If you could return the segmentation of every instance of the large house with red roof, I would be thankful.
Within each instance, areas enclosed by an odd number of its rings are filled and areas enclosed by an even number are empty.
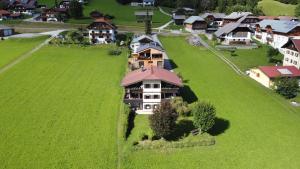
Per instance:
[[[285,66],[294,66],[300,69],[300,54],[299,56],[300,48],[300,39],[289,39],[289,41],[284,45],[282,47],[284,55],[283,64]]]
[[[162,102],[170,101],[170,99],[179,95],[179,91],[183,84],[180,78],[176,74],[165,69],[153,66],[153,67],[139,69],[128,73],[123,79],[121,84],[125,90],[124,102],[129,105],[136,110],[136,113],[141,114],[152,114],[154,109],[158,107]]]
[[[97,19],[87,27],[90,41],[93,44],[105,44],[113,42],[116,40],[116,26],[112,24],[110,20],[103,18],[99,18]]]
[[[274,87],[274,83],[276,79],[286,77],[299,79],[300,77],[300,70],[298,69],[294,66],[259,66],[261,67],[251,69],[250,72],[249,76],[253,79],[260,83],[264,86],[268,88],[270,88]]]

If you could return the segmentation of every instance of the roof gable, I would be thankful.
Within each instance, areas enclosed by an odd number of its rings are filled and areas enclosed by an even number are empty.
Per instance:
[[[259,68],[264,74],[270,78],[283,77],[300,77],[300,70],[293,66],[260,66]]]

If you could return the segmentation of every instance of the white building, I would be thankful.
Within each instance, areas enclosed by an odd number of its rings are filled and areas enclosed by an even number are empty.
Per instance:
[[[137,36],[133,38],[131,42],[130,47],[131,48],[133,53],[136,53],[137,49],[142,46],[146,44],[152,43],[155,41],[152,38],[152,37],[145,35],[140,35],[142,36]]]
[[[105,44],[114,42],[116,39],[116,28],[110,21],[103,18],[98,18],[100,19],[97,19],[86,28],[88,28],[89,38],[91,43],[96,44]]]
[[[281,49],[282,46],[288,42],[289,38],[298,37],[300,37],[300,23],[296,21],[273,20],[272,20],[264,20],[256,24],[255,34],[254,38],[262,43],[271,45],[273,47],[280,50],[281,54],[283,52]]]
[[[131,72],[126,75],[122,81],[121,85],[125,88],[125,92],[124,101],[125,103],[130,105],[134,110],[135,108],[137,114],[152,114],[154,109],[158,107],[162,102],[170,101],[171,98],[178,96],[180,87],[184,87],[183,86],[181,79],[174,73],[162,68],[154,67],[155,66],[145,69],[139,69]]]
[[[300,49],[300,39],[290,39],[286,44],[282,46],[283,51],[284,55],[283,64],[285,66],[294,66],[300,69],[300,57],[299,53]]]

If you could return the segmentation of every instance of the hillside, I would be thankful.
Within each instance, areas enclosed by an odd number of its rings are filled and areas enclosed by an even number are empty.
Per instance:
[[[140,8],[138,7],[130,7],[132,6],[118,4],[115,0],[89,0],[88,4],[84,6],[84,12],[85,18],[80,20],[71,20],[68,22],[75,23],[89,23],[92,21],[89,17],[89,13],[94,10],[97,10],[105,14],[113,15],[115,17],[114,22],[114,23],[118,25],[135,26],[143,26],[143,24],[141,23],[137,23],[135,19],[134,13],[136,10],[140,10]],[[160,26],[164,24],[170,20],[170,17],[163,14],[157,9],[154,9],[153,26],[156,27]],[[41,4],[45,4],[49,6],[53,6],[55,1],[51,0],[40,0],[39,3]]]
[[[261,0],[258,5],[262,8],[262,9],[265,14],[265,15],[276,16],[283,15],[294,16],[294,12],[296,5],[286,4],[273,0]]]

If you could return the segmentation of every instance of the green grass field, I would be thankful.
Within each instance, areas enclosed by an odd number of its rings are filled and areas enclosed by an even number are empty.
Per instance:
[[[34,38],[26,39],[28,38],[22,39],[10,39],[2,41],[0,41],[0,68],[4,66],[9,63],[23,54],[24,54],[32,49],[43,41],[47,38],[47,36],[43,36],[41,37]]]
[[[294,12],[296,5],[286,4],[282,3],[278,1],[272,0],[261,0],[263,1],[259,1],[258,6],[262,8],[262,12],[263,11],[265,15],[276,16],[285,15],[290,16],[294,16],[295,14]]]
[[[71,47],[64,47],[46,46],[32,56],[3,74],[0,75],[0,168],[16,169],[21,168],[42,169],[51,168],[61,169],[72,168],[102,168],[104,169],[117,167],[117,121],[122,95],[122,89],[120,86],[120,81],[124,74],[126,62],[126,52],[119,56],[108,56],[107,52],[110,47],[95,47],[81,48],[77,46]]]
[[[263,87],[256,82],[246,77],[238,75],[225,64],[215,56],[205,49],[188,45],[183,37],[162,37],[161,39],[168,54],[177,66],[176,71],[180,72],[198,98],[202,100],[209,100],[216,106],[218,118],[225,119],[217,121],[216,145],[208,147],[199,147],[179,149],[134,151],[125,156],[123,163],[125,169],[136,169],[145,168],[154,169],[165,168],[184,169],[206,168],[210,169],[215,168],[232,169],[251,168],[277,169],[286,168],[297,169],[300,165],[298,158],[300,155],[299,147],[300,137],[300,110],[291,106],[288,102],[274,92]],[[139,124],[143,124],[140,120],[138,118]]]
[[[78,20],[74,20],[72,19],[67,22],[72,23],[79,23],[88,24],[93,21],[91,20],[93,19],[89,18],[89,13],[94,10],[97,10],[105,14],[107,14],[115,16],[115,18],[113,22],[118,25],[135,26],[142,26],[143,28],[144,24],[142,23],[137,23],[135,18],[134,13],[137,10],[141,8],[137,7],[132,7],[128,5],[122,5],[116,2],[116,0],[90,0],[88,4],[84,6],[84,14],[86,18],[84,19]],[[154,9],[153,26],[156,27],[160,26],[168,22],[171,18],[161,13],[158,9]],[[49,4],[47,5],[51,6],[55,3],[51,0],[44,0],[39,3]]]

